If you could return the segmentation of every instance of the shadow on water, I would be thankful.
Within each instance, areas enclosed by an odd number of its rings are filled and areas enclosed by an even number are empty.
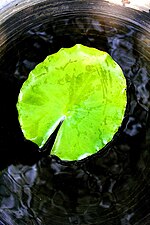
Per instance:
[[[149,32],[143,27],[125,20],[104,15],[86,13],[81,14],[77,13],[67,14],[46,19],[42,22],[39,20],[35,26],[31,26],[17,31],[17,38],[11,34],[12,39],[4,49],[0,64],[1,71],[0,78],[0,96],[1,108],[0,131],[0,147],[1,151],[0,164],[1,169],[0,180],[0,224],[9,225],[22,225],[29,224],[47,225],[52,224],[75,225],[79,224],[84,225],[88,224],[95,225],[148,225],[150,220],[150,167],[150,116],[149,112],[150,102],[150,52]],[[79,43],[106,51],[111,55],[122,68],[127,81],[127,93],[128,101],[125,116],[122,125],[112,141],[103,149],[96,154],[82,161],[76,162],[68,162],[62,161],[55,156],[48,156],[50,148],[43,152],[38,152],[38,146],[29,141],[25,140],[19,126],[16,104],[19,91],[23,83],[27,78],[30,71],[40,62],[44,60],[46,56],[57,51],[62,47],[70,47],[77,43]],[[26,14],[18,13],[18,18],[22,18]],[[142,18],[146,15],[146,21],[149,15],[144,13]],[[137,17],[141,18],[141,14],[137,13]],[[14,16],[9,22],[13,23]],[[136,11],[132,11],[136,16]]]

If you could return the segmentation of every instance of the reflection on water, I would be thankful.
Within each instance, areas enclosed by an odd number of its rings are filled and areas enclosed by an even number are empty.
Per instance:
[[[18,39],[9,50],[2,61],[1,66],[2,71],[0,95],[6,97],[1,101],[3,106],[2,113],[2,118],[0,131],[1,139],[0,145],[4,155],[0,162],[4,165],[8,160],[9,166],[5,167],[1,173],[0,178],[0,224],[15,225],[33,224],[46,225],[60,224],[67,225],[71,224],[112,225],[145,225],[150,213],[149,209],[150,199],[150,186],[149,168],[150,158],[149,154],[150,144],[150,119],[149,115],[150,97],[149,51],[143,51],[141,40],[145,41],[148,37],[146,31],[138,29],[131,24],[107,18],[100,20],[90,17],[78,17],[72,16],[72,18],[61,18],[51,24],[43,24],[22,34],[20,37],[21,43]],[[20,87],[32,69],[49,54],[54,53],[62,47],[70,47],[77,43],[85,44],[108,52],[122,68],[127,81],[127,86],[128,104],[124,120],[121,128],[110,145],[96,154],[81,162],[75,162],[69,163],[61,161],[54,156],[44,156],[40,160],[36,153],[37,146],[29,142],[24,141],[22,134],[19,127],[15,105]],[[15,164],[10,164],[13,156]]]
[[[120,156],[116,149],[112,149],[101,158],[95,157],[87,163],[80,165],[75,164],[71,166],[64,164],[54,157],[45,157],[36,164],[32,166],[28,166],[20,165],[16,166],[10,165],[2,174],[0,180],[0,215],[1,221],[5,224],[57,224],[71,224],[103,224],[105,220],[105,224],[137,224],[134,222],[142,220],[149,211],[149,196],[150,198],[149,184],[145,178],[143,169],[144,170],[148,162],[143,155],[136,165],[136,171],[129,166],[127,160],[129,160],[126,151],[124,158]]]

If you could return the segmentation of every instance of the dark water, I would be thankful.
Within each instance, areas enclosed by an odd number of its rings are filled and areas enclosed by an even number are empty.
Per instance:
[[[0,146],[1,152],[0,165],[2,171],[0,177],[0,225],[24,225],[28,224],[45,225],[78,225],[76,224],[85,225],[89,224],[94,225],[141,225],[150,224],[150,121],[150,117],[149,113],[150,103],[150,73],[149,50],[149,32],[129,22],[112,18],[106,18],[100,19],[90,16],[72,16],[68,17],[58,18],[51,23],[44,23],[23,32],[19,35],[18,39],[12,41],[1,60],[0,65],[1,70],[0,79],[0,100],[1,104],[0,133]],[[65,162],[60,160],[54,156],[48,156],[50,148],[43,153],[38,152],[38,147],[30,141],[24,140],[19,125],[16,108],[17,97],[22,84],[27,78],[30,71],[40,62],[44,60],[47,55],[57,52],[62,47],[70,47],[77,43],[94,47],[108,52],[122,68],[127,81],[127,90],[128,102],[125,117],[119,131],[110,144],[96,154],[82,161],[76,162]]]

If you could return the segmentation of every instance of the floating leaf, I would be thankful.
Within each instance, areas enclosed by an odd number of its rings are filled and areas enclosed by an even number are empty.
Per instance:
[[[117,131],[123,119],[126,105],[126,94],[125,90],[126,86],[126,81],[121,69],[118,64],[114,61],[108,53],[92,48],[84,46],[80,44],[76,44],[74,47],[61,49],[56,53],[49,56],[41,63],[36,66],[34,70],[30,72],[28,79],[24,83],[21,89],[18,100],[17,107],[19,115],[19,121],[25,137],[42,147],[51,134],[55,131],[61,121],[63,121],[58,131],[51,153],[56,155],[62,159],[67,160],[75,160],[83,158],[97,152],[109,142]]]

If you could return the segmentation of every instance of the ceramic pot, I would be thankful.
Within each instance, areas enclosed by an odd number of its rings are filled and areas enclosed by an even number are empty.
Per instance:
[[[149,113],[150,101],[150,28],[149,1],[133,3],[136,1],[128,1],[78,0],[12,0],[10,1],[1,1],[0,6],[0,101],[0,166],[3,170],[0,175],[0,224],[14,225],[19,224],[33,224],[46,225],[60,224],[64,225],[75,224],[122,225],[126,224],[130,225],[149,224],[150,218],[150,193],[149,189],[150,181],[149,167],[150,163],[150,117]],[[53,53],[63,46],[70,46],[78,42],[108,51],[123,69],[127,82],[128,103],[126,116],[123,123],[121,132],[111,146],[86,160],[82,163],[71,163],[63,162],[56,157],[38,154],[38,148],[31,142],[24,139],[19,126],[16,108],[17,97],[22,84],[27,78],[29,71],[49,54]]]

